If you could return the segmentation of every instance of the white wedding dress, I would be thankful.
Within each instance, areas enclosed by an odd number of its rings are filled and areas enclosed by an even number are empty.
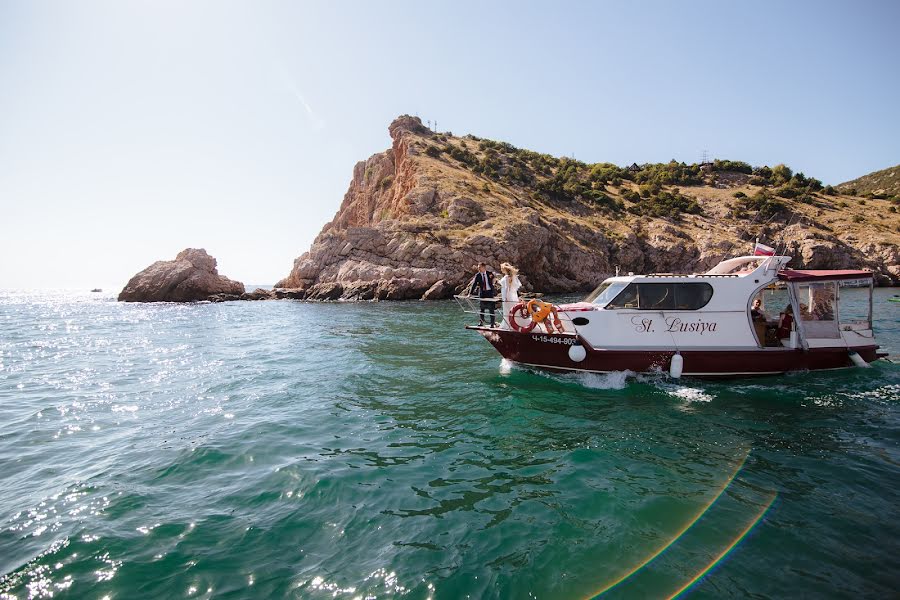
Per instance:
[[[509,276],[505,275],[500,281],[502,306],[503,308],[503,328],[509,328],[509,311],[519,302],[518,291],[521,287],[521,283],[516,275],[510,280]]]

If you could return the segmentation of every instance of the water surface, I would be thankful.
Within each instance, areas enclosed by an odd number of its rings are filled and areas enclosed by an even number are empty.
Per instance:
[[[672,381],[660,376],[554,376],[512,368],[478,335],[461,329],[466,319],[452,303],[308,304],[290,301],[184,305],[123,305],[100,293],[5,291],[0,300],[0,598],[282,597],[327,598],[587,598],[606,588],[652,555],[696,518],[679,539],[631,577],[606,591],[610,598],[666,597],[679,590],[733,544],[720,563],[685,591],[698,598],[889,597],[900,582],[900,449],[900,366],[886,363],[873,368],[729,382]],[[900,353],[900,305],[885,301],[891,290],[876,290],[876,330],[883,348]]]

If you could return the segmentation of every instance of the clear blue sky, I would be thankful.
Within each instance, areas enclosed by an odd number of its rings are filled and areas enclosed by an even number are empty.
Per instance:
[[[402,112],[438,121],[440,129],[501,139],[522,147],[592,162],[697,161],[705,148],[715,157],[741,159],[756,164],[783,163],[833,184],[900,162],[900,2],[394,2],[302,2],[64,1],[0,0],[0,287],[119,286],[140,269],[187,246],[204,247],[219,259],[220,272],[248,283],[271,283],[283,276],[338,208],[356,162],[388,147],[387,124]]]

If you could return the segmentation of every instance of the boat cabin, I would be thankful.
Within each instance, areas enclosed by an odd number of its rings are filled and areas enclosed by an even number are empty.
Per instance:
[[[581,303],[561,306],[560,311],[572,325],[572,329],[595,349],[749,349],[772,350],[829,347],[852,347],[872,343],[871,289],[873,273],[866,271],[814,271],[785,269],[789,256],[743,256],[723,261],[705,273],[687,275],[659,274],[618,276],[607,279]],[[848,284],[865,286],[869,289],[868,303],[862,308],[856,300],[851,310],[841,310],[840,288]]]

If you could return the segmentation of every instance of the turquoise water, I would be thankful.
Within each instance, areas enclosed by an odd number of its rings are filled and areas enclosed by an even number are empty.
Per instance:
[[[900,365],[732,382],[671,381],[662,377],[554,376],[510,368],[479,335],[461,329],[466,319],[452,303],[307,304],[289,301],[187,305],[123,305],[100,293],[0,291],[0,598],[267,598],[586,598],[604,589],[649,558],[695,519],[695,524],[654,560],[607,592],[609,598],[667,597],[681,589],[729,547],[722,560],[685,592],[697,598],[886,597],[896,593],[900,579]],[[883,348],[900,352],[900,306],[885,299],[896,290],[876,290],[876,330]]]

